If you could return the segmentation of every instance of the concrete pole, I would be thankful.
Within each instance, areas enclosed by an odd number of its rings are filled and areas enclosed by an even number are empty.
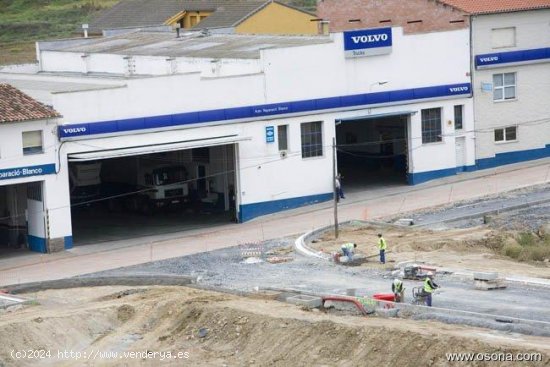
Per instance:
[[[334,212],[334,225],[335,239],[338,239],[339,235],[338,220],[337,206],[338,202],[338,194],[336,184],[336,179],[337,175],[336,168],[336,140],[334,136],[333,141],[332,149],[333,161],[333,190]]]

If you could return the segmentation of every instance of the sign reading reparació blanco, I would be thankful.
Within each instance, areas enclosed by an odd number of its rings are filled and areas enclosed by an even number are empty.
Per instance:
[[[33,166],[24,167],[5,169],[0,169],[0,180],[22,178],[22,177],[37,176],[42,175],[51,174],[55,172],[55,164],[45,164],[47,165]]]
[[[391,53],[392,49],[392,28],[378,28],[376,29],[370,29],[343,32],[345,56],[347,58],[352,58],[379,55]]]

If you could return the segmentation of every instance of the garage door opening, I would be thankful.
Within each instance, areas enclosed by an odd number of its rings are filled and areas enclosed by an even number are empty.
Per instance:
[[[395,186],[407,184],[407,178],[409,154],[407,140],[407,127],[410,113],[400,113],[391,115],[371,116],[337,121],[336,131],[338,170],[343,177],[344,182],[347,191],[355,192],[378,186]]]
[[[42,252],[46,252],[45,228],[44,208],[42,190],[43,182],[35,182],[15,185],[0,186],[0,256],[4,257],[28,251]]]
[[[85,244],[155,236],[234,222],[237,217],[235,200],[236,174],[236,144],[221,145],[163,152],[98,159],[89,159],[96,157],[93,153],[71,154],[69,158],[69,171],[73,240],[76,246]]]

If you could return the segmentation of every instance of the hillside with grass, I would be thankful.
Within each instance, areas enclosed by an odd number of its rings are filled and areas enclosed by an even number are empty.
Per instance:
[[[119,0],[0,0],[0,65],[35,62],[35,41],[41,40],[67,38],[75,36],[79,33],[81,25],[88,22],[91,17],[101,10],[115,5]],[[300,7],[309,11],[315,11],[316,0],[291,0],[286,2],[294,6]]]
[[[86,23],[90,17],[102,9],[113,6],[119,0],[0,0],[0,64],[7,64],[31,62],[35,62],[35,41],[47,39],[67,38],[76,35],[81,24]]]

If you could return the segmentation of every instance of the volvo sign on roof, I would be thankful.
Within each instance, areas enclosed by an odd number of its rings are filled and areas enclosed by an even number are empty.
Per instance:
[[[387,54],[392,52],[392,28],[378,28],[376,29],[371,29],[351,31],[343,32],[344,42],[345,58],[351,58]]]

